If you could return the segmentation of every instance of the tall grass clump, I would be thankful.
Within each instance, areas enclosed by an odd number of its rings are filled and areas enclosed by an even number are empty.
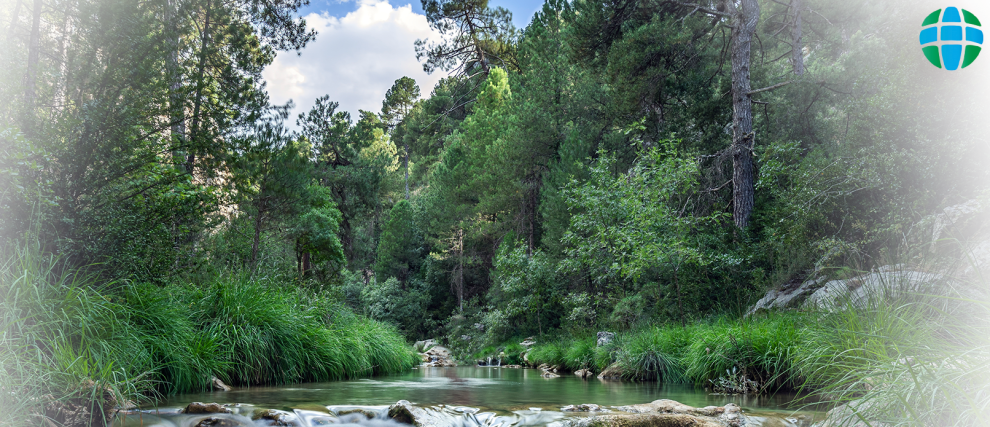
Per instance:
[[[539,343],[533,346],[527,355],[529,362],[533,365],[538,366],[544,364],[554,366],[554,365],[562,367],[566,366],[567,358],[567,352],[569,345],[565,340],[556,340],[543,343]]]
[[[595,337],[585,337],[571,340],[564,350],[564,362],[563,366],[567,369],[574,371],[582,369],[591,368],[594,364],[594,352],[596,345]]]
[[[0,387],[4,421],[28,425],[42,425],[48,422],[100,425],[106,423],[108,414],[117,403],[154,392],[153,353],[141,344],[146,334],[129,320],[129,309],[121,300],[101,295],[96,275],[70,269],[51,256],[41,256],[37,249],[7,247],[0,265],[0,315],[3,329],[0,338]],[[103,290],[116,284],[103,284]]]
[[[772,391],[784,387],[797,387],[802,382],[792,375],[793,350],[803,341],[801,325],[805,323],[803,315],[798,313],[776,313],[768,316],[730,321],[723,319],[695,326],[696,330],[684,355],[685,375],[696,384],[708,387],[718,380],[733,377],[755,381],[761,391]]]
[[[801,375],[807,378],[806,388],[817,392],[823,402],[838,406],[830,421],[835,425],[852,425],[866,421],[873,425],[964,426],[987,425],[990,418],[990,301],[978,291],[987,289],[980,284],[970,285],[975,292],[967,296],[950,293],[934,294],[928,290],[894,283],[881,287],[899,292],[879,291],[860,301],[844,301],[809,328],[806,344],[799,347],[794,364]]]
[[[40,253],[37,248],[14,247],[0,256],[0,410],[4,415],[0,425],[12,420],[19,425],[41,425],[51,421],[59,425],[103,425],[114,407],[128,400],[137,402],[157,399],[159,395],[208,389],[214,376],[236,385],[277,384],[302,381],[325,381],[359,376],[397,372],[411,368],[419,361],[395,328],[357,315],[329,296],[240,273],[217,276],[206,284],[172,284],[167,286],[107,280]]]
[[[678,383],[686,381],[683,357],[692,339],[693,329],[676,326],[668,327],[652,327],[628,334],[624,337],[622,349],[619,353],[618,360],[624,368],[624,377],[647,380],[654,380],[671,383]]]

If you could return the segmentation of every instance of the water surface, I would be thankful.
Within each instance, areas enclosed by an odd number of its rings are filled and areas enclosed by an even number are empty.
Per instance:
[[[213,402],[230,405],[235,414],[228,416],[244,425],[272,425],[250,419],[261,409],[284,411],[304,426],[333,424],[372,427],[401,427],[387,419],[387,407],[403,399],[449,419],[452,426],[500,427],[549,425],[564,416],[584,416],[588,414],[567,414],[560,412],[563,406],[590,403],[608,407],[644,403],[660,399],[671,399],[695,407],[735,403],[752,415],[765,415],[780,419],[799,414],[791,403],[795,396],[784,394],[768,397],[715,395],[690,385],[659,384],[654,382],[605,381],[594,378],[582,379],[571,374],[562,374],[557,378],[543,378],[539,370],[490,367],[467,367],[445,368],[419,367],[405,373],[373,378],[321,383],[309,383],[270,387],[237,388],[228,392],[207,392],[176,395],[154,407],[145,407],[137,418],[130,416],[118,426],[195,426],[203,416],[180,415],[176,412],[191,402]],[[364,408],[371,420],[357,419],[341,415],[352,407]],[[820,412],[800,411],[805,416],[820,418]]]
[[[269,408],[283,409],[340,405],[369,406],[390,405],[400,400],[407,400],[421,406],[445,405],[452,406],[465,406],[502,412],[533,408],[556,410],[571,404],[593,403],[606,406],[646,403],[659,399],[672,399],[691,406],[723,405],[730,402],[735,403],[746,409],[758,410],[787,411],[794,395],[784,394],[768,397],[712,395],[702,389],[687,385],[659,384],[655,382],[605,381],[592,378],[585,380],[570,374],[563,374],[558,378],[542,378],[539,370],[489,367],[467,367],[445,368],[420,367],[405,373],[372,378],[322,383],[310,383],[271,387],[238,388],[229,392],[212,392],[176,395],[159,405],[166,407],[180,407],[192,401],[227,403],[246,403]]]

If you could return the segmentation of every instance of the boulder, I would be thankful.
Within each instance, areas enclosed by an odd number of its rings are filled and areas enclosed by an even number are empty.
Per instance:
[[[902,264],[884,266],[865,274],[848,279],[841,279],[826,281],[820,278],[801,282],[792,281],[779,288],[770,291],[747,311],[747,316],[763,310],[799,308],[832,310],[840,309],[848,304],[859,307],[880,296],[890,297],[905,293],[943,293],[949,288],[955,288],[954,283],[937,273],[911,270]]]
[[[536,344],[534,337],[527,337],[523,342],[519,343],[519,345],[527,349],[531,347]]]
[[[586,417],[563,418],[562,424],[567,427],[741,427],[746,425],[746,419],[740,407],[731,403],[721,407],[712,406],[697,408],[685,405],[675,401],[663,399],[646,404],[617,407],[614,409],[625,413],[611,413]]]
[[[231,391],[232,387],[229,386],[224,383],[217,377],[211,377],[211,384],[214,389],[218,391]]]
[[[846,279],[828,280],[817,270],[807,278],[793,280],[769,291],[747,312],[747,316],[762,310],[801,308],[818,308],[833,309],[846,303],[861,304],[874,295],[896,295],[901,292],[931,293],[966,299],[984,299],[988,295],[968,282],[981,282],[983,277],[990,277],[990,227],[985,226],[990,222],[990,209],[977,201],[971,200],[964,203],[947,207],[938,212],[923,219],[910,227],[905,238],[912,247],[927,248],[929,254],[923,255],[922,260],[929,259],[934,254],[959,260],[955,263],[943,262],[935,266],[946,271],[932,272],[925,268],[914,268],[901,264],[883,266],[855,277]]]
[[[880,422],[875,419],[869,420],[869,423],[864,422],[864,418],[871,418],[871,406],[868,402],[864,402],[857,400],[836,407],[828,411],[825,420],[821,423],[816,425],[816,427],[888,427],[890,424]]]
[[[624,374],[624,369],[617,361],[608,367],[599,374],[597,378],[601,380],[614,379],[621,379]]]
[[[800,308],[810,295],[814,293],[824,285],[824,279],[820,279],[802,280],[796,279],[788,282],[776,289],[772,289],[766,293],[763,297],[752,306],[746,314],[748,316],[762,310],[781,309]]]
[[[291,426],[292,424],[293,415],[289,413],[272,409],[266,409],[264,410],[256,411],[251,418],[253,421],[266,420],[273,426]]]
[[[439,345],[435,345],[425,352],[423,358],[424,362],[422,366],[433,367],[452,367],[457,365],[448,349]]]
[[[231,413],[232,411],[228,408],[216,403],[212,403],[192,402],[180,412],[188,414],[203,414],[226,413]]]
[[[432,338],[427,340],[419,341],[414,342],[414,346],[415,350],[420,353],[425,352],[437,344],[435,342]]]
[[[406,424],[411,424],[420,427],[447,427],[448,420],[433,413],[433,412],[414,406],[409,402],[405,400],[401,400],[390,406],[388,412],[388,417],[398,422]]]
[[[574,372],[574,374],[578,377],[584,379],[589,378],[594,376],[594,373],[588,369],[580,369]]]
[[[597,346],[600,347],[605,346],[613,342],[615,337],[615,333],[610,332],[601,331],[597,333]]]
[[[61,398],[57,398],[51,395],[45,395],[41,398],[44,403],[44,416],[51,421],[61,426],[71,427],[94,426],[104,426],[109,424],[116,414],[119,403],[113,390],[106,386],[101,385],[91,380],[85,380],[74,390]]]
[[[218,417],[206,417],[193,424],[193,427],[243,427],[243,424],[231,419]]]

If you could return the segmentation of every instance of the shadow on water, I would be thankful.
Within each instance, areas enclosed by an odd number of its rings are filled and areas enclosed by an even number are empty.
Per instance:
[[[566,374],[559,378],[545,379],[536,370],[489,367],[468,367],[446,368],[420,367],[404,374],[338,382],[297,384],[288,386],[239,388],[229,392],[206,392],[172,396],[156,408],[142,408],[123,417],[116,425],[127,427],[136,426],[186,427],[204,426],[331,425],[359,425],[367,427],[396,427],[402,425],[387,417],[388,406],[404,399],[427,411],[443,425],[454,427],[551,426],[564,416],[583,416],[559,412],[563,406],[586,403],[613,406],[647,403],[659,399],[671,399],[695,407],[734,403],[753,415],[766,415],[784,420],[797,412],[791,405],[795,396],[784,394],[766,397],[713,395],[693,386],[637,382],[586,380]],[[190,402],[215,402],[227,405],[232,414],[192,415],[178,413]],[[804,411],[804,415],[814,416],[818,413]]]

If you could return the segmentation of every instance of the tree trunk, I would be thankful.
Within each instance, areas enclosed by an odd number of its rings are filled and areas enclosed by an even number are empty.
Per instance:
[[[405,197],[407,201],[409,198],[409,165],[408,167],[409,159],[409,148],[408,143],[405,143],[404,146],[405,155],[404,159],[405,179]]]
[[[733,139],[731,150],[733,161],[733,217],[735,225],[741,229],[748,227],[754,204],[754,172],[752,154],[755,137],[753,131],[752,101],[750,75],[752,39],[760,17],[760,7],[757,0],[741,0],[739,6],[735,11],[732,32],[732,52],[731,57],[732,73],[733,113]]]
[[[463,235],[463,229],[459,227],[457,231],[458,237],[457,249],[458,265],[456,275],[456,288],[458,303],[458,309],[459,313],[463,313]]]
[[[205,73],[208,51],[212,13],[212,2],[207,2],[206,9],[205,21],[201,38],[201,43],[199,63],[197,72],[195,102],[192,120],[192,133],[191,138],[193,146],[189,147],[185,166],[186,172],[192,175],[196,157],[196,145],[200,144],[201,113],[202,99],[202,93],[204,85]]]
[[[38,64],[40,56],[40,24],[43,6],[43,0],[35,0],[32,18],[32,25],[29,43],[29,47],[27,67],[25,78],[25,91],[24,95],[25,103],[25,120],[33,122],[36,91],[36,76]],[[33,128],[31,124],[26,123],[26,128]]]
[[[14,8],[12,16],[10,25],[9,25],[7,34],[6,39],[9,42],[13,37],[16,29],[16,25],[18,21],[20,10],[22,4],[22,0],[18,0]]]
[[[803,54],[802,37],[801,0],[791,0],[792,28],[792,58],[793,72],[798,76],[803,75],[804,71]]]
[[[251,259],[251,271],[254,272],[256,267],[257,260],[257,256],[259,251],[260,241],[261,228],[263,223],[262,218],[263,214],[260,208],[255,218],[254,236],[253,237]]]
[[[50,114],[54,116],[57,111],[62,111],[68,104],[68,77],[69,73],[68,60],[68,39],[70,28],[69,24],[70,20],[69,12],[65,12],[61,26],[61,35],[59,40],[58,51],[59,75],[56,90],[54,91],[52,103],[53,107]]]
[[[178,26],[180,13],[179,12],[179,0],[172,0],[166,5],[167,11],[166,22],[171,31],[176,32],[168,37],[170,43],[168,60],[166,65],[170,83],[169,100],[170,128],[173,147],[180,144],[185,138],[185,130],[184,104],[180,92],[182,83],[178,60],[180,45]],[[173,148],[172,155],[177,164],[182,163],[184,156]]]

